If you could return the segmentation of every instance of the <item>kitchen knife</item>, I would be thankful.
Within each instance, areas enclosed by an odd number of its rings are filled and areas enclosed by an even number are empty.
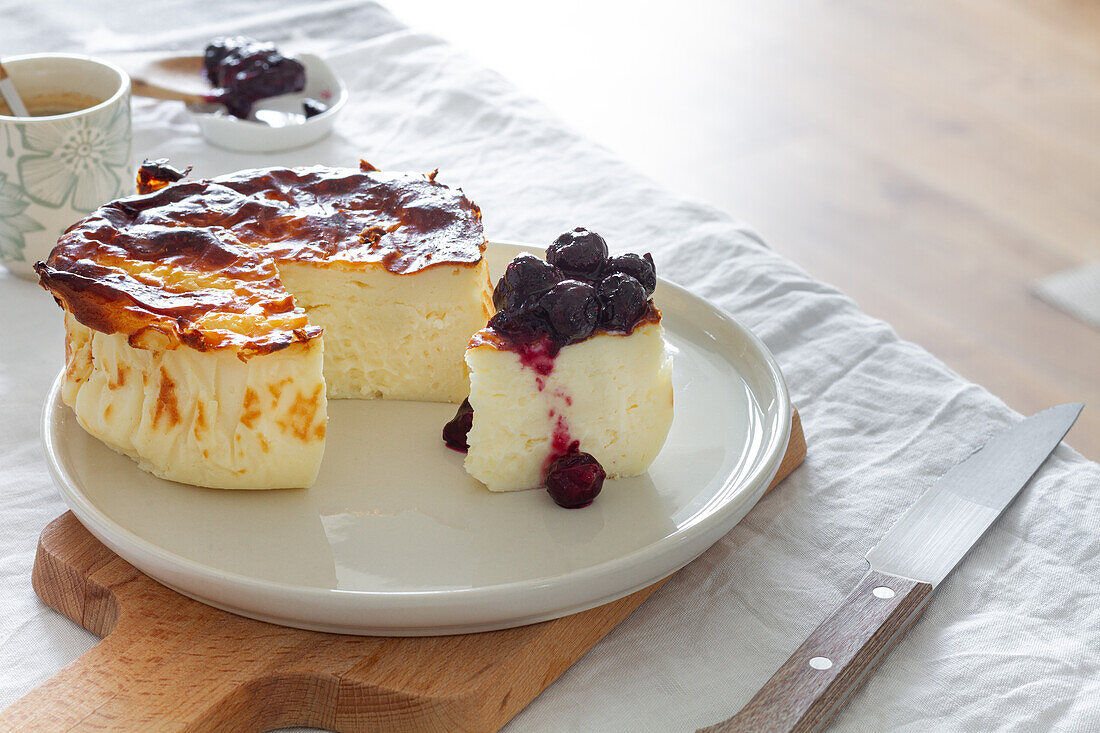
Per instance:
[[[1010,503],[1074,424],[1084,404],[1064,404],[1036,414],[991,439],[985,446],[947,472],[904,513],[875,548],[866,553],[871,569],[843,602],[794,653],[739,713],[721,723],[702,729],[698,733],[790,732],[803,733],[823,729],[918,617],[934,588],[948,575]]]

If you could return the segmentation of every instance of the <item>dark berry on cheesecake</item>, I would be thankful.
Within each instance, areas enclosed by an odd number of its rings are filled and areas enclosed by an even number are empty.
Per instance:
[[[581,452],[572,452],[558,458],[549,467],[546,478],[546,488],[552,499],[560,506],[567,508],[580,508],[591,504],[602,489],[606,473],[598,461],[591,455]]]
[[[488,320],[488,327],[505,338],[510,344],[516,344],[535,339],[545,334],[549,327],[545,325],[536,324],[532,322],[536,316],[530,313],[530,309],[521,305],[513,309],[500,310]]]
[[[647,309],[647,295],[642,284],[632,276],[619,272],[615,272],[602,279],[597,288],[598,299],[600,304],[599,325],[603,328],[614,331],[630,331]]]
[[[652,296],[656,286],[656,275],[655,266],[651,254],[646,253],[643,257],[631,252],[623,255],[609,258],[605,269],[605,273],[620,273],[631,276],[642,284],[647,297]]]
[[[445,425],[442,432],[443,440],[447,446],[457,451],[465,452],[470,448],[466,439],[472,425],[473,415],[473,408],[466,398],[459,407],[454,418]]]
[[[603,237],[582,227],[578,227],[561,235],[547,248],[547,262],[561,269],[568,277],[590,281],[598,279],[608,256],[608,247]]]
[[[562,271],[547,262],[532,255],[524,253],[518,256],[509,264],[494,290],[493,302],[498,311],[517,309],[530,299],[548,291],[555,285],[565,279]]]
[[[591,336],[599,323],[600,307],[595,288],[587,283],[570,279],[561,282],[554,286],[539,299],[538,306],[551,329],[551,336],[560,343],[565,344],[581,341]]]

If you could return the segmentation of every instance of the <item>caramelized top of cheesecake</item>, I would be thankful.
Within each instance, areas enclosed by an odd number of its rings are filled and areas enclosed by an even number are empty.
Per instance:
[[[359,170],[318,166],[246,170],[210,179],[174,182],[147,193],[110,202],[66,231],[46,261],[35,264],[42,285],[82,324],[105,333],[124,333],[134,346],[184,344],[200,350],[234,348],[242,360],[318,337],[322,329],[312,325],[282,284],[277,265],[284,262],[311,262],[355,269],[381,268],[398,275],[411,275],[437,265],[475,266],[481,261],[485,246],[480,209],[461,192],[434,181],[435,175],[381,172],[363,161]]]

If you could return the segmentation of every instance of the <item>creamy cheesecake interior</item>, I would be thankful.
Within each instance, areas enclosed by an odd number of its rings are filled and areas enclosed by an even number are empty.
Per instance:
[[[414,277],[394,274],[380,268],[349,268],[341,264],[287,263],[280,266],[282,280],[312,324],[324,328],[324,375],[329,399],[382,399],[461,402],[468,393],[468,381],[461,357],[470,335],[483,326],[490,307],[488,266],[483,261],[474,266],[439,266],[421,272]]]
[[[493,491],[523,490],[541,486],[548,462],[565,451],[573,441],[599,461],[610,478],[631,477],[645,472],[658,454],[668,434],[673,414],[672,361],[665,344],[660,321],[642,323],[629,334],[601,332],[583,341],[562,347],[547,374],[524,361],[516,350],[504,348],[488,329],[475,336],[465,356],[470,375],[470,402],[474,412],[465,467],[469,473]]]

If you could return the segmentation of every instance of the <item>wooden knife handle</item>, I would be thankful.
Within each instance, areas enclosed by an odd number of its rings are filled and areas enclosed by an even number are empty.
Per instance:
[[[871,570],[841,604],[810,636],[756,694],[740,712],[724,722],[702,729],[698,733],[786,732],[803,733],[822,730],[846,703],[881,659],[897,642],[919,616],[932,590],[932,585]]]

